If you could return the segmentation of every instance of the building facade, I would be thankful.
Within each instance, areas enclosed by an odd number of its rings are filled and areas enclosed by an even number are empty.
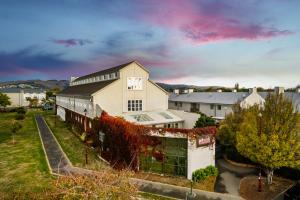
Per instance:
[[[82,116],[92,119],[101,115],[102,111],[106,111],[109,115],[121,117],[130,122],[146,126],[161,128],[192,128],[199,116],[197,114],[168,109],[168,102],[169,94],[163,89],[149,79],[149,73],[147,69],[138,62],[135,61],[80,77],[72,77],[69,87],[62,91],[56,96],[57,114],[61,119],[66,120],[66,112],[73,112]],[[204,168],[208,165],[214,165],[214,144],[210,146],[208,145],[197,148],[193,144],[189,143],[187,137],[182,137],[175,139],[171,134],[167,134],[162,137],[157,135],[168,145],[166,152],[171,160],[169,162],[171,172],[167,171],[158,171],[161,173],[167,173],[177,175],[182,175],[190,179],[193,171],[200,168]],[[156,165],[154,158],[147,158],[145,162],[141,162],[141,168],[147,171],[147,167]],[[176,144],[181,144],[185,146],[184,154],[180,151],[174,151],[169,149],[177,148]],[[197,160],[197,151],[207,153],[198,153],[200,157]],[[179,170],[179,165],[185,169]]]
[[[257,88],[249,89],[249,92],[193,92],[191,91],[183,94],[179,94],[178,90],[169,96],[169,108],[171,109],[182,110],[188,112],[200,112],[205,114],[208,116],[213,117],[217,119],[224,119],[227,114],[231,113],[234,104],[239,103],[241,107],[245,108],[254,105],[254,104],[263,105],[268,94],[268,92],[257,92]],[[300,92],[284,92],[284,89],[280,87],[276,87],[274,92],[278,93],[282,93],[285,97],[289,98],[293,103],[296,111],[300,112]]]
[[[16,107],[29,106],[29,103],[28,98],[36,98],[38,99],[38,103],[41,104],[43,99],[46,99],[46,92],[45,90],[37,89],[31,89],[13,88],[2,88],[4,89],[0,89],[0,92],[5,94],[10,98],[11,104],[9,107]]]

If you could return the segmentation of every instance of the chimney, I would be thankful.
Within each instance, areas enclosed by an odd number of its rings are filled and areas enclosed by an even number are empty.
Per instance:
[[[221,93],[222,91],[222,89],[218,89],[217,92]]]
[[[173,92],[178,95],[179,93],[179,89],[174,89]]]
[[[250,93],[257,93],[257,88],[255,87],[251,88],[249,90]]]
[[[275,87],[274,91],[275,91],[276,94],[283,94],[284,92],[284,87]]]
[[[191,88],[187,90],[189,91],[188,92],[189,94],[194,92],[194,90],[195,89]]]

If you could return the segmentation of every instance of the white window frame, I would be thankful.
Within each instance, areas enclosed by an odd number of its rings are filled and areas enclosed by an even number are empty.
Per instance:
[[[143,90],[143,78],[141,77],[127,77],[127,89],[130,90]]]
[[[128,100],[127,103],[128,103],[127,108],[129,112],[134,111],[142,111],[143,109],[143,101],[140,99],[135,99],[133,100]]]

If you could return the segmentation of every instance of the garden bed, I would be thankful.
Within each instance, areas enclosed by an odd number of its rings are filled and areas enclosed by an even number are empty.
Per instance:
[[[288,190],[288,189],[294,185],[294,182],[290,180],[278,177],[273,176],[273,182],[270,186],[266,184],[266,180],[264,177],[262,180],[262,192],[258,192],[258,178],[255,176],[250,176],[242,179],[240,183],[240,196],[246,199],[247,200],[253,200],[251,199],[260,200],[271,200]]]
[[[165,183],[167,184],[190,188],[191,184],[190,180],[187,179],[183,177],[178,177],[165,175],[161,175],[152,173],[142,172],[137,172],[135,175],[136,178],[147,180],[155,182]],[[210,176],[205,180],[198,183],[194,183],[193,186],[194,189],[196,189],[208,191],[214,191],[215,181],[216,183],[216,177],[212,176]]]

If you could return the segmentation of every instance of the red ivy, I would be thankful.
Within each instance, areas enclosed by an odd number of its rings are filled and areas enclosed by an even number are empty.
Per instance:
[[[215,136],[216,132],[216,127],[210,127],[191,129],[159,128],[154,128],[146,127],[142,125],[138,125],[127,121],[121,118],[108,115],[106,112],[102,112],[102,114],[99,120],[99,130],[105,133],[105,140],[103,145],[104,149],[102,156],[109,160],[112,165],[116,168],[129,168],[137,171],[139,163],[139,153],[146,150],[149,145],[154,148],[160,143],[157,137],[151,136],[151,132],[158,132],[161,134],[167,133],[165,132],[181,135],[185,135],[189,138],[194,138],[200,135],[205,134],[209,134]],[[152,156],[161,161],[163,160],[163,154],[156,151],[152,151]]]

